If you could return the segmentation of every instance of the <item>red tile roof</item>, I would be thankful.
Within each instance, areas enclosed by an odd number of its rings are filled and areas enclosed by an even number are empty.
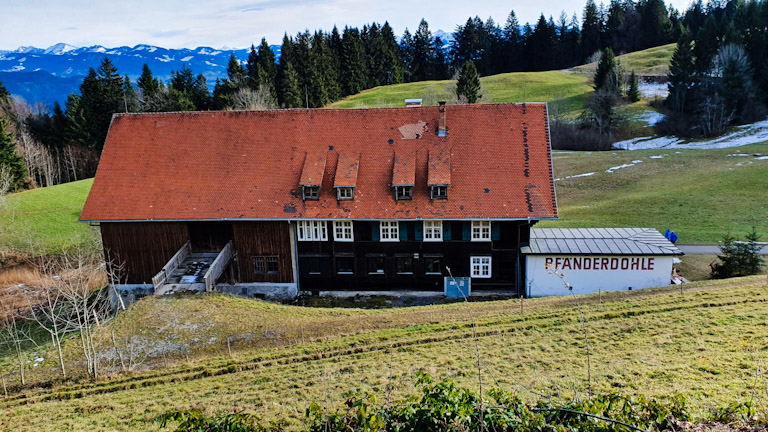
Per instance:
[[[306,154],[299,184],[303,186],[318,186],[322,185],[322,182],[325,171],[326,163],[326,154],[328,153],[314,150],[306,153]]]
[[[498,218],[504,219],[557,217],[546,107],[542,104],[448,105],[447,137],[438,137],[439,107],[336,110],[285,110],[250,112],[237,111],[118,115],[113,118],[95,179],[80,219],[86,221],[337,218],[370,219]],[[450,156],[450,191],[447,200],[430,201],[428,183],[429,154],[444,151]],[[415,184],[412,201],[395,201],[392,187],[394,156],[403,152],[414,153]],[[340,155],[360,153],[354,201],[338,201],[333,187]],[[302,201],[300,182],[305,173],[314,181],[320,175],[322,186],[319,201]],[[304,173],[306,155],[324,156],[323,173],[313,170],[320,159],[310,159],[312,169]]]
[[[446,148],[441,148],[437,149],[432,149],[429,151],[428,170],[428,185],[450,185],[450,149]]]
[[[334,184],[335,187],[354,187],[356,186],[359,164],[360,154],[357,152],[349,152],[338,155],[338,160],[335,177]]]
[[[392,186],[415,186],[416,170],[416,155],[414,150],[408,149],[402,149],[400,150],[396,150],[392,174]]]

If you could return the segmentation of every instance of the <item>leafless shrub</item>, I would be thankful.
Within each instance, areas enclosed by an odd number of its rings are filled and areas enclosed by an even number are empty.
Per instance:
[[[241,110],[258,111],[275,109],[276,107],[269,87],[261,84],[256,90],[246,87],[241,88],[234,96],[234,109]]]

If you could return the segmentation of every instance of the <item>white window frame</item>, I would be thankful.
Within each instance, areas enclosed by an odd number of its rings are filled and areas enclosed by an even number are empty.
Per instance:
[[[297,236],[299,241],[328,241],[327,225],[326,221],[306,220],[297,221]]]
[[[488,256],[471,256],[470,260],[471,278],[492,278],[492,258]]]
[[[471,237],[471,241],[491,241],[491,221],[472,221]]]
[[[443,230],[442,221],[438,220],[424,220],[423,223],[423,241],[432,242],[443,241]]]
[[[399,241],[399,221],[380,221],[380,241],[385,242],[395,242]]]
[[[337,200],[341,201],[344,200],[353,200],[354,198],[354,188],[350,187],[338,187],[337,190]]]
[[[353,221],[333,221],[334,229],[333,231],[334,235],[334,240],[342,242],[350,242],[354,241],[353,225]]]

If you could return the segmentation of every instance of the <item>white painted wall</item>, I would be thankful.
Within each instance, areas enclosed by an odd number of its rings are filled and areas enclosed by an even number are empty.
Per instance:
[[[598,256],[576,255],[527,255],[526,260],[526,292],[529,297],[562,296],[570,294],[560,277],[547,272],[546,263],[551,262],[550,270],[556,267],[560,273],[565,275],[565,279],[573,288],[574,294],[586,294],[601,291],[615,291],[663,286],[670,285],[673,262],[673,256]]]

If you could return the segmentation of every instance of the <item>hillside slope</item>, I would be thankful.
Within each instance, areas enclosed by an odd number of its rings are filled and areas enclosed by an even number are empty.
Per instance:
[[[638,76],[651,77],[656,77],[665,76],[669,70],[669,64],[676,45],[675,43],[659,46],[618,56],[617,58],[623,70],[627,73],[634,70]],[[589,73],[594,73],[598,62],[594,62],[573,68],[574,71]]]
[[[9,250],[24,253],[56,253],[68,248],[91,243],[95,230],[86,224],[78,223],[77,221],[93,182],[93,178],[50,187],[30,190],[8,195],[4,203],[0,202],[0,250]]]
[[[125,331],[160,342],[173,343],[170,327],[184,328],[197,339],[190,349],[170,358],[155,359],[172,365],[157,371],[124,375],[111,380],[41,389],[0,401],[8,415],[0,417],[0,426],[12,430],[159,430],[158,416],[170,409],[199,407],[209,413],[243,409],[267,418],[287,417],[296,428],[311,401],[338,408],[346,391],[357,388],[377,394],[380,399],[403,397],[413,391],[415,371],[425,371],[437,377],[450,377],[467,386],[477,387],[472,326],[464,304],[373,311],[317,309],[275,305],[218,295],[204,295],[191,297],[149,298],[134,306],[100,332],[105,340],[113,329],[120,340]],[[722,404],[748,400],[754,393],[751,386],[758,358],[764,360],[764,342],[768,334],[763,318],[768,312],[765,279],[758,277],[690,284],[682,296],[677,287],[579,297],[590,342],[593,387],[599,392],[612,391],[661,397],[683,394],[695,415]],[[574,397],[586,389],[587,361],[581,324],[573,298],[526,299],[522,311],[518,300],[470,304],[475,322],[486,387],[503,387],[527,399]],[[231,359],[227,356],[227,344],[222,335],[236,336]],[[757,392],[754,402],[763,405],[766,396]],[[207,360],[195,360],[198,353],[205,353]],[[223,356],[211,358],[213,347]],[[110,342],[103,346],[110,353]]]
[[[585,75],[556,71],[545,72],[522,72],[501,74],[481,78],[483,89],[482,103],[527,102],[556,102],[565,116],[575,116],[581,111],[592,90]],[[453,100],[455,96],[455,82],[448,80],[443,81],[426,81],[377,87],[364,91],[328,105],[326,108],[354,108],[399,107],[404,106],[404,99],[413,98],[422,98],[427,105],[435,105],[438,100]]]

